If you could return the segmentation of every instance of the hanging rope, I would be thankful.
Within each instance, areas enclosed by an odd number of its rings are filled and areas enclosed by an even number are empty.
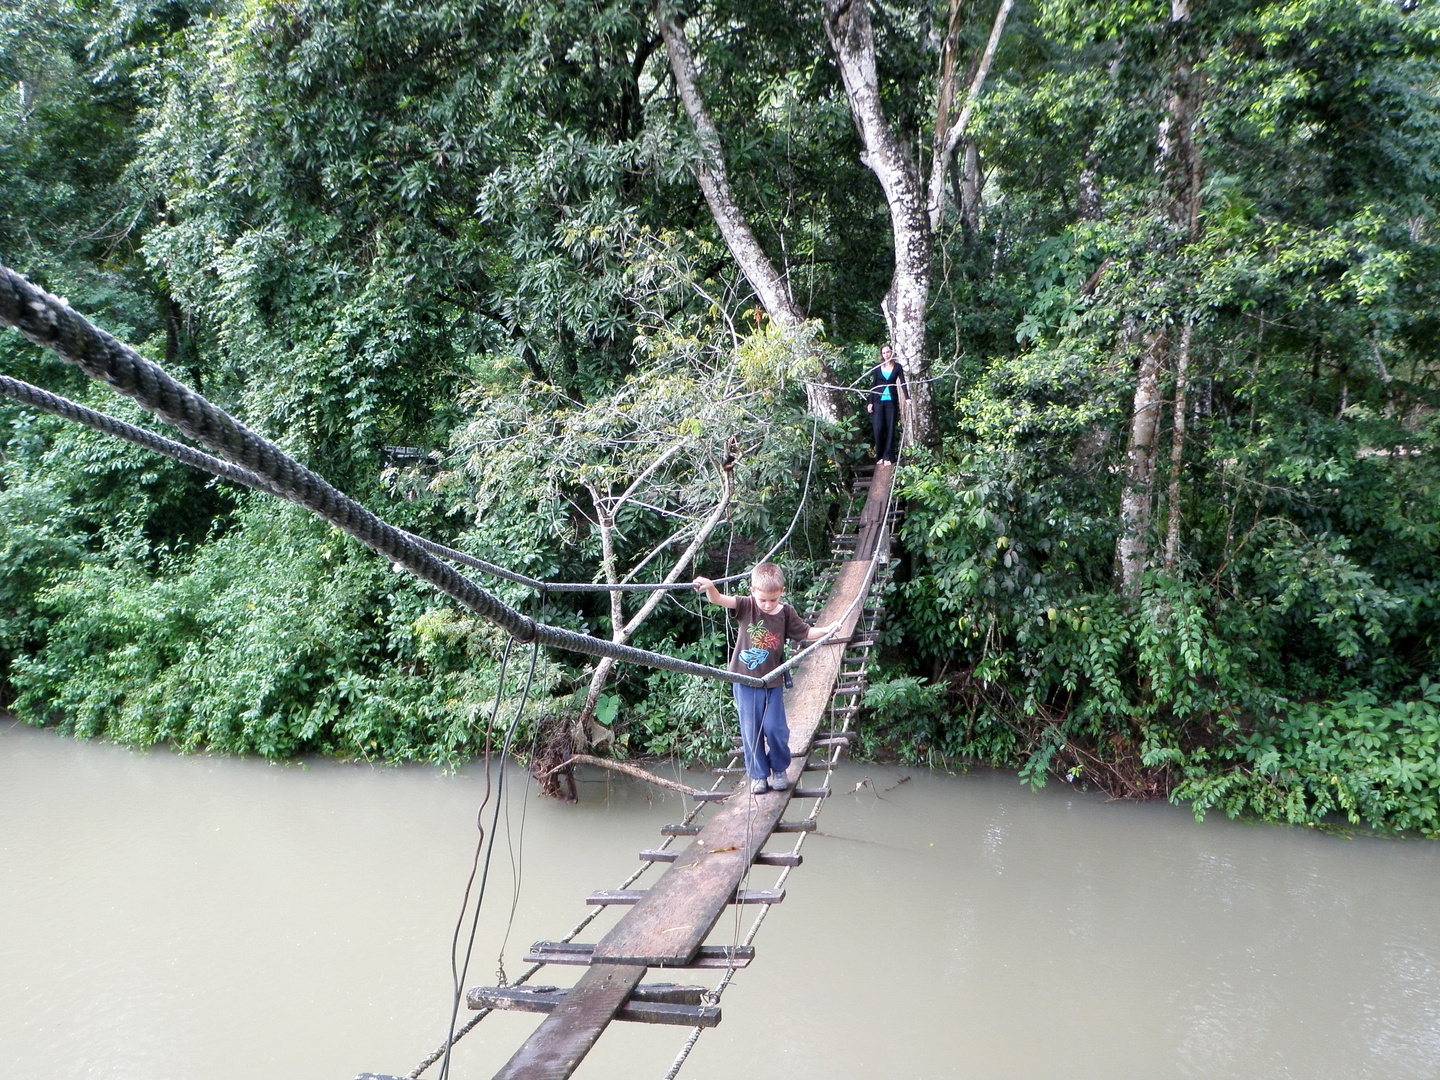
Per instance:
[[[458,923],[456,936],[452,944],[452,974],[454,978],[454,993],[444,1056],[440,1077],[444,1080],[449,1076],[450,1051],[455,1041],[455,1028],[463,992],[463,986],[472,955],[494,847],[505,782],[505,769],[513,736],[521,718],[532,686],[538,657],[538,644],[532,644],[531,659],[525,685],[514,715],[504,737],[499,760],[497,789],[495,803],[479,884],[465,957],[457,972],[455,968],[455,947],[458,943]],[[488,751],[491,730],[487,725],[486,797],[477,814],[477,823],[490,794],[490,774]],[[503,682],[497,691],[497,712],[498,697],[503,691]],[[463,924],[464,907],[460,917]],[[471,882],[475,878],[472,867]],[[469,884],[465,892],[468,899]],[[492,724],[495,715],[492,711]]]

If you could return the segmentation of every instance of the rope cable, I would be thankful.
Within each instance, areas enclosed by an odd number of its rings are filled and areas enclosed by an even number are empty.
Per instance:
[[[231,464],[258,477],[267,491],[305,508],[511,634],[516,640],[745,685],[763,686],[762,680],[539,623],[505,604],[416,543],[407,533],[384,521],[257,434],[76,313],[65,302],[41,290],[8,268],[0,265],[0,321],[13,326],[35,344],[47,347],[97,380],[104,381]]]

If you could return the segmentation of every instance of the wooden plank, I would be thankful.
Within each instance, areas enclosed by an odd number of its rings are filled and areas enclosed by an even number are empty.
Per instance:
[[[649,897],[651,890],[598,890],[587,896],[585,903],[590,906],[629,905],[637,905]],[[724,903],[753,904],[782,902],[784,898],[784,890],[740,890]]]
[[[594,944],[543,941],[532,944],[523,961],[527,963],[540,963],[560,965],[589,965],[595,948]],[[733,945],[704,945],[688,967],[696,969],[711,969],[742,968],[748,966],[755,956],[754,946]]]
[[[548,1015],[536,1031],[496,1075],[494,1080],[564,1080],[569,1077],[645,975],[645,967],[636,965],[591,964],[566,996],[563,1003]]]
[[[756,865],[768,866],[799,867],[803,862],[803,856],[797,853],[787,852],[774,852],[770,853],[761,853],[756,859]]]
[[[755,861],[756,865],[769,866],[798,866],[801,862],[801,856],[784,853],[762,853],[757,856]],[[656,863],[674,863],[680,854],[676,851],[659,849],[641,850],[639,857],[641,861]]]
[[[830,797],[831,789],[827,787],[820,788],[797,788],[793,790],[793,797],[799,799],[817,799]]]
[[[701,1001],[705,988],[699,987],[673,988],[669,996],[682,997],[687,1000],[668,1000],[662,991],[654,995],[641,996],[644,987],[638,989],[633,997],[616,1011],[614,1020],[695,1027],[715,1027],[720,1021],[719,1007],[703,1005]],[[471,1009],[489,1008],[497,1010],[553,1014],[564,1006],[567,992],[557,988],[541,988],[514,987],[510,988],[477,988],[470,991],[467,999]]]
[[[503,987],[480,987],[471,989],[467,995],[467,1005],[473,1010],[484,1008],[515,1011],[548,1012],[565,997],[569,989],[535,984]],[[700,1005],[707,988],[703,986],[668,983],[642,983],[631,993],[630,1002],[638,1001],[690,1005]]]
[[[698,1005],[694,1006],[663,1003],[631,1002],[622,1007],[617,1014],[618,1020],[690,1027],[713,1028],[719,1024],[722,1012],[718,1006]]]
[[[779,834],[786,833],[815,832],[818,824],[812,819],[803,819],[798,821],[784,822],[778,823],[772,832]]]

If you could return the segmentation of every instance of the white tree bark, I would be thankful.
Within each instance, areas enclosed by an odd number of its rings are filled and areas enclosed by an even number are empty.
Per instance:
[[[824,0],[824,24],[839,65],[851,113],[865,149],[861,160],[879,180],[890,213],[895,253],[895,271],[882,305],[896,359],[903,363],[908,373],[915,417],[911,439],[918,443],[932,443],[936,435],[934,409],[925,339],[925,318],[930,279],[932,235],[924,194],[914,162],[885,120],[878,87],[872,29],[865,0]]]
[[[985,49],[972,81],[961,113],[951,124],[948,113],[953,100],[953,86],[956,72],[953,50],[958,47],[958,0],[952,0],[949,31],[945,44],[946,53],[942,58],[941,84],[930,179],[928,207],[931,231],[938,232],[943,216],[945,201],[944,188],[947,170],[957,147],[964,136],[978,98],[991,66],[1014,0],[1002,0]]]
[[[1146,568],[1148,559],[1156,443],[1161,409],[1160,390],[1160,375],[1167,361],[1169,333],[1163,328],[1155,328],[1144,335],[1127,452],[1127,474],[1120,507],[1120,534],[1117,546],[1120,578],[1123,588],[1133,593],[1138,588],[1140,576]]]
[[[1181,476],[1185,446],[1188,375],[1193,324],[1188,321],[1183,328],[1176,356],[1175,391],[1172,412],[1172,436],[1170,456],[1170,472],[1168,494],[1168,517],[1164,561],[1166,570],[1173,570],[1179,559],[1181,520]]]
[[[786,331],[794,330],[807,320],[805,314],[795,305],[782,276],[778,273],[754,235],[730,185],[719,136],[699,88],[696,67],[684,30],[665,0],[656,3],[656,18],[682,102],[701,147],[702,157],[695,165],[696,176],[713,218],[731,254],[770,317]],[[834,424],[843,416],[843,393],[832,387],[828,371],[822,371],[822,378],[805,382],[808,408],[813,415]]]
[[[979,228],[979,213],[982,191],[982,184],[978,148],[973,140],[966,140],[960,175],[960,212],[964,228],[973,234]]]
[[[1117,561],[1122,588],[1133,594],[1150,562],[1149,537],[1154,494],[1154,471],[1160,403],[1160,379],[1170,360],[1169,329],[1160,325],[1145,332],[1132,411],[1130,440],[1127,452],[1126,480],[1121,499]],[[1185,243],[1195,235],[1199,222],[1202,163],[1195,135],[1200,103],[1200,85],[1191,56],[1181,55],[1176,62],[1166,100],[1166,112],[1159,125],[1155,169],[1160,181],[1160,215],[1169,229]],[[1190,0],[1172,0],[1172,25],[1190,20]],[[1190,330],[1188,318],[1181,345],[1188,368]],[[1178,504],[1177,488],[1171,506]]]
[[[627,490],[619,499],[603,498],[595,487],[589,488],[596,509],[602,544],[602,564],[607,584],[620,584],[613,548],[613,527],[619,512],[644,479],[671,453],[678,449],[678,445],[651,465]],[[733,473],[728,468],[723,471],[723,493],[720,501],[703,522],[689,545],[663,580],[664,585],[674,584],[686,571],[709,537],[728,512],[733,492]],[[623,609],[623,593],[614,590],[609,594],[613,642],[625,644],[665,597],[666,589],[651,591],[640,609],[626,621]],[[574,733],[576,746],[582,748],[588,745],[588,727],[615,662],[607,657],[599,660],[594,670],[585,702],[577,719]]]

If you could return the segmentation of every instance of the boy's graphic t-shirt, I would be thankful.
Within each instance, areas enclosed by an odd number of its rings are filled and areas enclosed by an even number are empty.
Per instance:
[[[739,633],[730,667],[731,671],[762,678],[784,661],[784,640],[803,641],[810,628],[790,604],[785,604],[774,614],[768,614],[760,610],[753,598],[741,595],[733,612],[739,626]]]

